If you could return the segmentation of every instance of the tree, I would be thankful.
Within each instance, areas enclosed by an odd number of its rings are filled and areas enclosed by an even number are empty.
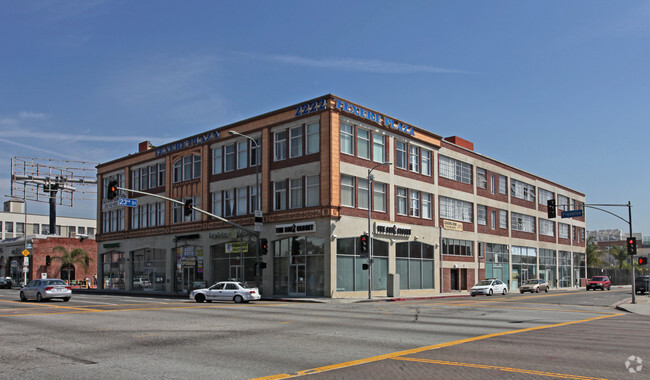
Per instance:
[[[595,238],[593,236],[588,238],[586,247],[587,263],[588,268],[602,268],[606,266],[609,267],[611,263],[604,261],[602,257],[604,253],[600,248],[596,242]]]
[[[62,246],[57,246],[53,248],[53,253],[60,253],[60,256],[55,256],[51,257],[51,260],[58,261],[61,263],[61,268],[59,269],[59,273],[62,268],[67,267],[74,267],[75,264],[80,264],[84,267],[84,272],[87,273],[89,266],[89,262],[92,262],[93,260],[84,249],[80,248],[75,248],[70,251]],[[70,283],[70,272],[68,269],[68,283]]]
[[[618,268],[621,269],[625,269],[630,270],[630,257],[625,246],[613,246],[609,248],[609,253],[616,259]]]

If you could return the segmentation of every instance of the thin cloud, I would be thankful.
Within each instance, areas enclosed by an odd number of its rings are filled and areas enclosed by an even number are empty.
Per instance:
[[[50,150],[37,147],[33,145],[19,143],[15,141],[8,140],[0,138],[0,142],[20,147],[32,151],[36,151],[46,153],[57,156],[62,157],[73,160],[79,160],[79,157],[70,156],[57,151]]]
[[[70,134],[49,132],[45,134],[41,132],[37,132],[19,129],[0,131],[3,137],[37,139],[76,142],[139,142],[153,139],[149,137],[135,136],[126,136],[114,135],[106,136],[96,135]]]
[[[240,55],[247,56],[252,58],[276,62],[299,66],[338,70],[366,72],[372,73],[393,74],[441,73],[456,74],[476,74],[478,73],[461,70],[444,68],[428,65],[414,64],[368,59],[344,58],[315,59],[291,55],[264,55],[243,53],[239,53]]]

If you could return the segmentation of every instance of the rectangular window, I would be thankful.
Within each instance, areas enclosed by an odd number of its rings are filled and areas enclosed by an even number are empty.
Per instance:
[[[161,163],[159,164],[158,165],[158,186],[165,186],[165,174],[166,172],[165,163]]]
[[[303,208],[303,182],[302,178],[295,178],[289,180],[290,184],[290,191],[289,195],[290,199],[290,209]]]
[[[165,223],[165,202],[161,202],[156,204],[156,211],[157,215],[156,217],[158,226],[163,226]]]
[[[370,158],[370,132],[364,129],[358,128],[357,131],[357,156],[361,158],[368,159]]]
[[[224,167],[225,172],[235,171],[235,155],[236,145],[234,144],[229,144],[231,145],[227,145],[224,147],[225,155],[225,169]]]
[[[512,196],[521,199],[528,201],[534,202],[536,197],[535,190],[535,186],[513,179],[511,179],[511,192]]]
[[[492,210],[494,211],[491,211],[491,229],[494,230],[496,229],[496,211]]]
[[[539,193],[539,204],[542,205],[546,206],[548,200],[556,198],[554,193],[541,188],[538,189]]]
[[[569,239],[570,238],[569,233],[569,224],[559,223],[559,238],[565,239]]]
[[[422,149],[422,174],[427,176],[431,176],[431,151],[424,149]]]
[[[133,209],[132,207],[131,217],[132,215],[131,223],[131,227],[132,229],[136,229],[140,228],[139,222],[140,220],[140,207],[134,207]]]
[[[155,188],[160,186],[157,182],[158,173],[157,172],[157,165],[150,165],[148,169],[149,173],[149,188]]]
[[[17,222],[16,225],[16,232],[17,236],[23,236],[25,233],[25,224],[22,222]],[[73,229],[76,227],[71,227],[69,228]]]
[[[384,136],[376,132],[373,136],[373,161],[378,162],[385,162],[385,140]]]
[[[490,190],[491,194],[495,194],[495,175],[493,174],[491,174],[490,179]]]
[[[501,229],[507,229],[508,227],[508,214],[506,210],[499,210],[499,225]]]
[[[473,256],[473,241],[454,239],[442,238],[442,253],[446,255],[467,256]]]
[[[487,182],[486,173],[485,169],[477,167],[477,187],[479,188],[486,189],[487,187]]]
[[[407,215],[408,210],[407,207],[408,203],[407,202],[407,189],[405,188],[397,187],[396,197],[397,201],[396,202],[397,208],[396,212],[400,215]]]
[[[484,205],[477,205],[477,223],[481,225],[487,225],[487,207]]]
[[[140,173],[139,169],[134,169],[132,172],[132,183],[133,189],[138,190],[142,190],[140,187]]]
[[[413,172],[419,173],[420,169],[419,160],[420,160],[419,147],[417,147],[413,145],[409,146],[409,170]]]
[[[540,218],[540,234],[543,235],[552,237],[556,234],[554,233],[555,227],[555,223],[552,221]]]
[[[197,179],[200,178],[201,174],[201,156],[197,155],[193,155],[193,179]]]
[[[314,175],[312,176],[306,176],[306,207],[311,207],[320,205],[320,175]]]
[[[286,181],[279,181],[274,183],[274,210],[287,210],[287,185]]]
[[[359,178],[357,179],[358,189],[358,200],[357,207],[361,209],[369,209],[368,198],[369,200],[368,194],[369,190],[368,183],[368,179]]]
[[[281,131],[274,134],[274,161],[279,161],[287,159],[286,158],[287,142],[287,131]]]
[[[211,193],[212,201],[212,213],[215,215],[223,217],[224,215],[222,211],[222,193],[221,191],[218,191]]]
[[[149,204],[147,208],[148,212],[148,221],[150,226],[153,227],[157,226],[156,211],[156,205],[158,204]]]
[[[341,177],[341,206],[355,207],[355,190],[354,177],[343,175]]]
[[[250,165],[252,166],[256,166],[260,164],[261,160],[261,139],[259,138],[255,138],[253,142],[249,140],[250,152]]]
[[[250,196],[249,197],[250,203],[249,207],[250,207],[251,212],[257,210],[261,210],[261,205],[258,204],[258,189],[254,186],[249,186],[249,192]]]
[[[473,204],[469,202],[464,201],[451,198],[444,197],[440,197],[440,214],[441,218],[455,220],[469,223],[473,222]]]
[[[558,195],[557,201],[558,199],[557,206],[558,210],[567,211],[569,211],[569,198],[565,196],[561,195]]]
[[[237,196],[236,205],[236,215],[246,215],[247,211],[247,202],[248,196],[247,191],[247,187],[241,187],[236,189]]]
[[[247,160],[248,156],[248,146],[251,142],[247,140],[248,141],[244,141],[237,143],[237,169],[243,169],[247,168],[248,164]]]
[[[183,158],[183,181],[187,181],[192,179],[193,155],[189,155],[184,157]]]
[[[223,152],[222,147],[219,147],[212,150],[213,158],[212,173],[214,174],[218,174],[222,173],[223,169]]]
[[[224,190],[224,215],[225,217],[229,217],[234,216],[235,210],[235,198],[234,189]]]
[[[290,129],[289,132],[290,138],[289,145],[290,154],[290,158],[298,157],[303,155],[303,131],[302,126],[298,126]]]
[[[306,134],[307,150],[306,154],[318,153],[320,149],[320,139],[319,122],[311,123],[306,125]]]
[[[439,161],[439,174],[441,177],[464,183],[468,184],[472,184],[472,165],[444,156],[440,156]]]
[[[340,135],[341,153],[349,154],[350,155],[354,155],[354,128],[351,124],[341,123]]]
[[[373,211],[386,212],[386,184],[378,182],[373,182]]]
[[[402,141],[395,141],[396,150],[395,159],[395,166],[398,168],[402,169],[406,169],[407,162],[406,143]]]
[[[410,196],[409,209],[409,213],[411,217],[420,217],[420,193],[419,191],[411,190],[409,194]]]
[[[426,219],[432,219],[432,195],[428,193],[422,193],[422,217]]]
[[[502,194],[507,194],[507,177],[502,175],[499,175],[499,193]]]
[[[519,231],[531,233],[535,233],[536,231],[535,221],[535,217],[528,215],[512,212],[511,215],[512,224],[511,227],[513,231]]]
[[[141,168],[140,171],[140,178],[141,182],[140,186],[142,190],[146,190],[149,189],[148,176],[148,167],[146,168]]]

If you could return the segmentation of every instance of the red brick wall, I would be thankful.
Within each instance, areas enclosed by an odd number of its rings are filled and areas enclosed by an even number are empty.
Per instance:
[[[32,253],[30,256],[30,271],[28,275],[28,280],[41,278],[41,273],[47,273],[48,278],[61,278],[60,270],[61,266],[60,262],[53,259],[48,267],[46,264],[46,258],[49,254],[50,257],[61,255],[56,253],[52,250],[58,246],[62,246],[69,251],[78,248],[84,249],[92,260],[89,263],[89,267],[86,273],[82,264],[75,264],[75,280],[83,280],[87,277],[93,279],[97,272],[97,242],[93,239],[86,239],[82,242],[77,238],[67,238],[51,237],[46,239],[34,239]]]

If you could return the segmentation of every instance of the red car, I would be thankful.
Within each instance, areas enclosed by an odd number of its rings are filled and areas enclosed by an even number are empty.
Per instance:
[[[604,289],[610,290],[611,286],[611,282],[608,276],[595,276],[593,277],[587,281],[586,288],[587,291],[591,289],[595,290],[599,288],[602,290],[606,290]]]

